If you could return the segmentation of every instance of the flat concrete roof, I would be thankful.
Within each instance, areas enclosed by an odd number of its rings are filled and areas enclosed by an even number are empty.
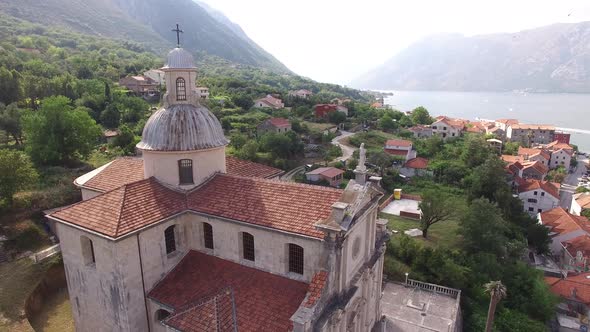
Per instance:
[[[394,200],[385,207],[381,212],[385,213],[400,216],[400,211],[404,211],[419,214],[420,212],[418,206],[420,202],[415,200],[403,199],[398,200]]]
[[[457,313],[460,309],[458,299],[451,296],[430,291],[417,287],[413,287],[404,284],[389,282],[385,284],[381,304],[385,320],[381,321],[381,331],[396,332],[430,332],[437,331],[443,332],[455,331]]]

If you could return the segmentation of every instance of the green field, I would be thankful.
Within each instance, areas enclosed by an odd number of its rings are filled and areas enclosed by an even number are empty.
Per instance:
[[[439,222],[430,227],[427,240],[422,237],[416,237],[415,239],[428,246],[453,248],[458,246],[459,236],[457,234],[458,222],[454,220]],[[397,216],[381,213],[379,217],[389,219],[388,228],[390,231],[395,230],[400,233],[393,234],[391,241],[395,241],[405,231],[414,228],[420,228],[420,222],[416,220],[408,219]]]

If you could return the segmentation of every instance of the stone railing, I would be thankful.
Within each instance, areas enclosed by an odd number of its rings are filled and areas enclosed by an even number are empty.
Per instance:
[[[424,290],[430,291],[436,293],[447,295],[456,298],[460,296],[461,291],[459,290],[442,286],[428,283],[415,280],[411,279],[408,279],[406,285],[413,287],[418,287]]]
[[[57,244],[48,248],[33,254],[29,256],[31,260],[32,260],[36,263],[52,256],[60,252],[61,252],[60,246],[61,245]]]

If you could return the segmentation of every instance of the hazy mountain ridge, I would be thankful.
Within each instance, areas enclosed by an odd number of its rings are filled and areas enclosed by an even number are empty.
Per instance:
[[[236,63],[268,69],[279,72],[290,72],[284,65],[257,45],[244,34],[237,33],[218,18],[211,16],[207,11],[191,0],[162,1],[158,0],[4,0],[0,2],[0,11],[24,20],[49,26],[58,25],[79,32],[107,37],[133,40],[161,54],[175,44],[176,35],[171,31],[175,23],[179,23],[185,32],[182,37],[183,47],[198,52],[203,51],[208,54],[220,57]]]
[[[436,90],[467,91],[500,91],[523,90],[542,92],[590,92],[590,21],[572,24],[557,24],[510,34],[496,34],[467,37],[455,34],[432,36],[415,43],[379,67],[353,81],[351,86],[374,89]]]

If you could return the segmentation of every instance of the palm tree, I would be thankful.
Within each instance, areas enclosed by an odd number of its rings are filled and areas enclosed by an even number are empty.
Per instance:
[[[490,294],[490,302],[486,324],[485,332],[491,332],[493,327],[493,323],[497,304],[504,298],[505,298],[507,294],[507,288],[503,285],[501,281],[492,281],[485,284],[484,287],[486,293]]]

